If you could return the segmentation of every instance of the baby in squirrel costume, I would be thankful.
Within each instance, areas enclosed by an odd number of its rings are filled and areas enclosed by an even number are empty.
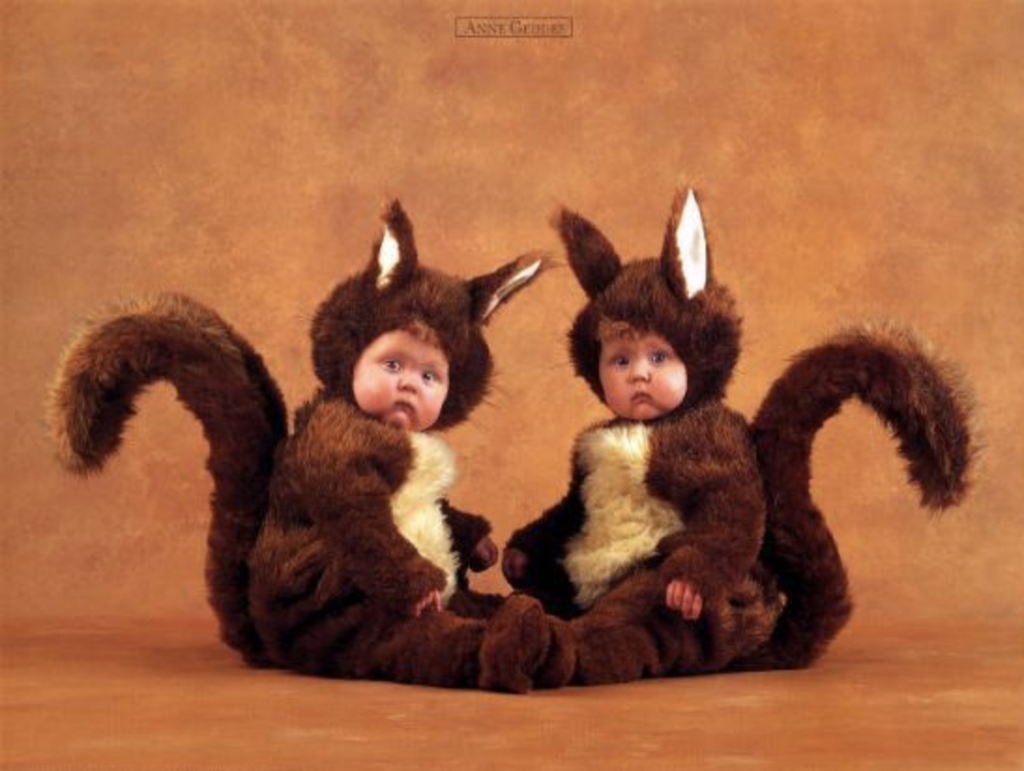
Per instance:
[[[905,331],[893,328],[863,328],[844,333],[801,355],[773,387],[752,426],[722,403],[724,390],[739,355],[740,319],[729,291],[714,279],[700,212],[692,192],[674,202],[660,257],[623,264],[607,239],[584,218],[564,210],[557,221],[574,272],[590,299],[569,333],[573,366],[617,417],[584,432],[575,443],[569,494],[540,518],[512,534],[502,565],[508,582],[540,598],[549,610],[570,619],[578,658],[574,682],[591,684],[719,670],[805,666],[820,654],[849,617],[851,606],[845,572],[833,539],[809,495],[810,439],[847,397],[858,396],[890,424],[928,505],[944,506],[957,502],[964,492],[971,453],[965,403],[950,372]]]
[[[65,465],[84,474],[98,469],[117,448],[136,395],[153,380],[168,380],[182,401],[200,420],[211,449],[208,466],[214,481],[207,572],[210,600],[220,622],[222,638],[254,665],[284,666],[313,674],[349,678],[376,678],[449,687],[475,687],[522,692],[533,686],[561,686],[571,675],[575,658],[564,623],[548,617],[535,599],[478,595],[467,588],[466,570],[488,568],[498,557],[487,520],[454,508],[446,499],[455,475],[454,456],[442,440],[425,430],[446,428],[464,420],[485,394],[493,365],[481,329],[499,304],[537,275],[541,261],[525,257],[467,282],[420,266],[409,220],[396,200],[384,213],[385,229],[367,269],[340,284],[317,311],[312,327],[313,357],[321,388],[296,414],[291,436],[280,392],[253,348],[211,310],[178,294],[134,303],[90,324],[68,349],[52,397],[51,418]]]

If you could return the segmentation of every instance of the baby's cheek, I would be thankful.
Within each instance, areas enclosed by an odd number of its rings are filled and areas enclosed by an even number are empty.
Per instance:
[[[677,374],[675,382],[677,394],[681,398],[686,395],[688,383],[685,372]]]
[[[613,377],[605,377],[602,384],[605,400],[609,407],[616,413],[621,415],[624,410],[628,409],[630,399],[628,389],[621,383]]]
[[[663,392],[664,400],[673,409],[681,403],[686,395],[687,387],[687,380],[685,372],[673,372],[665,379]]]
[[[447,397],[447,388],[433,391],[424,394],[422,405],[423,409],[423,422],[425,425],[420,430],[425,430],[434,424],[439,417],[445,401]]]

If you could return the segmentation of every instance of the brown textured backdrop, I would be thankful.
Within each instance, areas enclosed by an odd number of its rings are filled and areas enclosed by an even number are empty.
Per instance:
[[[815,494],[831,520],[852,574],[860,621],[912,617],[1020,621],[1024,571],[1019,564],[1024,528],[1018,490],[1022,453],[1024,222],[1024,5],[1016,2],[911,2],[537,3],[524,0],[514,12],[574,17],[572,40],[455,39],[454,16],[508,12],[507,3],[7,2],[2,7],[3,447],[2,616],[202,614],[207,482],[200,428],[162,385],[145,397],[122,452],[103,475],[83,482],[58,470],[42,422],[44,391],[76,322],[109,300],[159,290],[184,291],[214,306],[263,353],[293,409],[314,388],[306,331],[312,312],[333,282],[363,265],[377,231],[377,209],[386,196],[400,195],[413,219],[424,261],[461,274],[477,273],[530,248],[561,249],[546,219],[561,202],[593,218],[627,257],[655,253],[676,184],[694,185],[700,193],[718,275],[734,289],[746,317],[746,347],[729,400],[749,416],[788,357],[846,321],[892,316],[915,325],[965,368],[977,392],[987,454],[968,504],[936,521],[918,509],[891,441],[866,410],[852,405],[822,433],[815,450]],[[490,515],[500,538],[562,494],[573,435],[605,412],[571,374],[562,338],[583,297],[567,268],[552,272],[498,316],[489,334],[500,374],[490,403],[449,436],[462,461],[456,505]],[[478,586],[505,588],[492,572]]]

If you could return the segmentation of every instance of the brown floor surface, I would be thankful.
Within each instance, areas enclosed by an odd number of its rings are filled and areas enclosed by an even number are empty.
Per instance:
[[[210,621],[195,618],[181,623],[113,620],[5,622],[2,652],[2,730],[4,769],[158,769],[302,771],[322,768],[557,769],[579,768],[836,769],[1024,769],[1024,629],[917,624],[873,630],[853,624],[819,666],[802,672],[720,676],[538,693],[523,697],[362,682],[340,682],[244,668],[213,639]]]

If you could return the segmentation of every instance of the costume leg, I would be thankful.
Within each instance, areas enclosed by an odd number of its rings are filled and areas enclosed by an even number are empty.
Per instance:
[[[566,627],[562,621],[546,616],[538,600],[517,594],[502,602],[489,620],[464,618],[450,612],[425,611],[417,618],[398,618],[357,592],[321,604],[305,598],[290,605],[260,603],[261,633],[278,663],[309,674],[354,679],[381,679],[443,687],[473,687],[520,692],[536,687],[554,687],[568,683],[575,666],[575,651]]]
[[[583,615],[570,623],[577,648],[578,663],[575,680],[582,684],[599,684],[631,681],[644,677],[703,673],[720,670],[738,655],[759,645],[769,636],[778,611],[777,605],[766,600],[759,585],[749,578],[736,591],[708,604],[697,621],[685,621],[679,613],[664,606],[664,583],[655,570],[642,569],[623,580]]]
[[[664,669],[663,656],[654,627],[650,626],[660,585],[657,575],[651,571],[640,571],[623,580],[611,591],[600,599],[583,615],[568,622],[577,647],[577,668],[574,681],[584,685],[624,682],[661,674]]]
[[[542,687],[566,684],[575,665],[574,650],[564,639],[568,636],[563,629],[556,631],[537,600],[521,595],[515,595],[507,599],[489,621],[461,618],[449,612],[426,612],[417,618],[399,622],[390,628],[369,654],[373,664],[371,676],[403,682],[449,687],[475,687],[520,693],[528,691],[536,682]]]
[[[567,623],[556,617],[548,615],[544,621],[549,629],[550,640],[543,664],[536,669],[533,680],[534,688],[554,688],[567,684],[571,679],[575,665],[575,646]],[[448,610],[461,617],[488,620],[493,618],[511,598],[502,595],[477,593],[469,589],[459,589],[448,603]],[[524,596],[512,602],[522,604],[524,608],[532,608],[532,603],[526,601]],[[511,648],[515,648],[515,643],[511,641],[504,644]],[[492,631],[492,638],[496,638],[497,628]],[[536,610],[531,610],[529,615],[536,615]]]
[[[377,640],[367,641],[367,657],[372,664],[369,676],[398,682],[447,687],[475,687],[479,679],[479,651],[484,638],[486,626],[482,621],[461,618],[449,612],[426,611],[417,618],[394,621],[386,628],[381,628]]]

